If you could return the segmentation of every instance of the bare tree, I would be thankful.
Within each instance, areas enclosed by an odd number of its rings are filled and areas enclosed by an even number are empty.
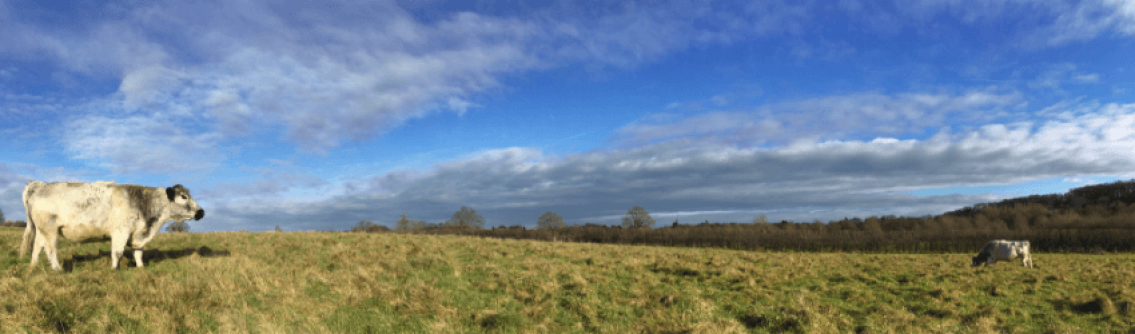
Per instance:
[[[753,223],[756,224],[768,224],[768,221],[765,214],[760,214],[760,215],[753,219]]]
[[[402,218],[398,219],[398,223],[394,223],[394,227],[395,231],[410,231],[410,218],[406,218],[406,214],[402,214]]]
[[[395,230],[400,231],[419,230],[425,228],[427,224],[422,221],[410,219],[407,216],[404,212],[399,219],[396,224]]]
[[[484,224],[484,218],[474,210],[463,205],[460,210],[454,213],[450,220],[446,222],[446,226],[451,226],[465,228],[482,229]]]
[[[547,211],[538,218],[537,225],[537,229],[548,230],[566,228],[567,226],[564,222],[561,216],[554,212]]]
[[[183,221],[184,222],[174,222],[170,225],[167,228],[167,232],[187,232],[191,228],[190,227],[188,223]]]
[[[753,219],[753,225],[756,230],[761,231],[767,231],[772,229],[772,225],[768,221],[766,215],[761,214]]]
[[[363,220],[365,221],[360,221],[356,226],[351,229],[352,232],[366,232],[373,227],[376,227],[377,225],[370,221],[367,221]]]
[[[396,222],[395,226],[395,230],[400,231],[408,231],[410,228],[410,221],[407,217],[407,214],[403,213],[400,219]]]
[[[639,206],[633,206],[622,220],[622,224],[623,228],[652,227],[655,222],[654,220],[645,209]]]

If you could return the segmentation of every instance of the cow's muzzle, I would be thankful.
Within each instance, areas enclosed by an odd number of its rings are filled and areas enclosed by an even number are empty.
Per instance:
[[[203,218],[205,214],[205,212],[203,209],[199,209],[196,213],[194,217],[194,220],[199,220]]]

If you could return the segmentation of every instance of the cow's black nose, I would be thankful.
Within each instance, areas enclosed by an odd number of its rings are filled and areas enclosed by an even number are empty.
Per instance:
[[[205,212],[203,209],[199,209],[196,213],[194,217],[195,220],[199,220],[203,218],[205,214]]]

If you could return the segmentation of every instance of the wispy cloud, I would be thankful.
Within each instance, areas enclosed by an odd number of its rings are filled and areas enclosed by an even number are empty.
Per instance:
[[[1110,33],[1135,36],[1135,3],[1123,0],[1114,0],[1112,1],[1087,1],[1078,3],[1072,6],[1059,6],[1065,10],[1060,11],[1053,24],[1048,28],[1038,32],[1038,39],[1047,37],[1045,42],[1052,47],[1076,41],[1088,40]]]
[[[711,137],[727,141],[757,144],[768,142],[786,143],[802,139],[810,140],[839,139],[851,134],[903,135],[922,132],[928,127],[937,128],[949,123],[958,124],[987,121],[1021,106],[1025,101],[1019,92],[999,92],[995,90],[977,90],[958,94],[944,94],[911,93],[893,96],[876,93],[866,93],[828,97],[781,103],[746,112],[716,112],[701,114],[676,121],[647,118],[616,130],[616,141],[633,144],[669,138]]]
[[[1095,73],[1087,73],[1077,70],[1077,66],[1069,63],[1048,66],[1038,74],[1036,78],[1027,84],[1030,88],[1050,90],[1059,93],[1064,93],[1063,86],[1068,83],[1081,84],[1095,83],[1099,81],[1099,75]]]
[[[305,196],[312,192],[317,192],[321,195],[315,198],[325,198],[332,183],[299,168],[284,166],[276,166],[274,167],[244,167],[240,169],[255,175],[249,180],[238,182],[221,182],[212,189],[202,191],[217,202],[239,199],[270,198],[310,198]]]
[[[98,116],[82,116],[71,119],[64,127],[62,141],[74,158],[94,160],[96,165],[106,168],[115,173],[170,173],[212,169],[223,156],[216,148],[221,137],[217,133],[197,132],[191,122],[176,118],[165,118],[168,114],[138,115],[117,118]]]
[[[1088,74],[1080,74],[1073,77],[1074,80],[1081,83],[1095,83],[1099,81],[1099,75],[1094,73]]]
[[[365,6],[305,6],[292,4],[281,7],[255,2],[203,6],[171,2],[134,7],[121,20],[91,23],[87,32],[62,32],[16,22],[20,29],[7,29],[0,39],[22,51],[15,56],[47,55],[72,71],[121,78],[118,94],[106,100],[108,106],[136,110],[204,112],[216,122],[220,135],[242,137],[248,130],[274,124],[284,124],[283,136],[307,151],[324,151],[348,140],[366,140],[408,119],[439,110],[462,112],[473,106],[472,97],[498,86],[496,75],[533,67],[538,62],[525,48],[524,41],[533,33],[531,24],[515,20],[485,17],[472,13],[460,13],[431,25],[422,25],[392,3],[375,3]],[[164,34],[161,40],[140,30]]]

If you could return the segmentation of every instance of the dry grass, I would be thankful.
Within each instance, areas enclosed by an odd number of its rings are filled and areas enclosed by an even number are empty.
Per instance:
[[[61,261],[76,258],[71,272],[52,273],[44,260],[33,269],[17,257],[16,246],[23,230],[0,228],[0,332],[277,333],[479,333],[601,332],[606,333],[766,333],[789,332],[830,333],[1032,333],[1129,332],[1135,325],[1135,256],[1128,254],[1094,255],[1037,254],[1034,271],[1006,262],[987,268],[968,268],[970,254],[926,255],[891,255],[831,253],[782,253],[484,239],[475,237],[312,232],[286,233],[225,232],[161,234],[149,245],[166,257],[148,262],[146,267],[110,271],[108,257],[96,255],[110,248],[107,243],[73,245],[61,242]],[[232,254],[206,258],[194,251],[203,246]]]

